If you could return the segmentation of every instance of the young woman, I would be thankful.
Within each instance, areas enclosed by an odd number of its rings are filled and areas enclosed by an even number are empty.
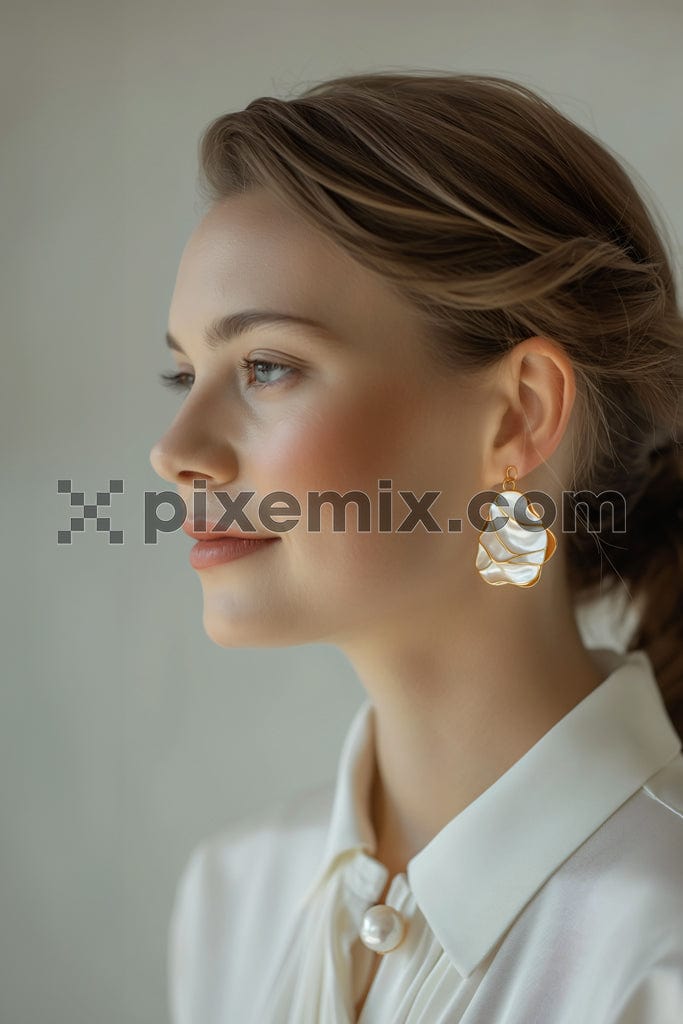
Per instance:
[[[265,97],[211,122],[201,140],[202,185],[209,205],[183,252],[170,310],[168,340],[177,369],[165,379],[188,392],[171,426],[151,452],[152,465],[185,499],[208,636],[222,647],[332,643],[348,657],[368,695],[348,730],[335,780],[198,842],[180,879],[169,936],[169,977],[173,1024],[681,1024],[683,1013],[683,490],[681,463],[683,324],[663,235],[618,159],[534,91],[507,79],[471,74],[378,72],[332,79],[288,100]],[[624,595],[637,627],[624,647],[588,647],[577,625],[578,608],[609,593]],[[317,511],[312,497],[338,495]]]

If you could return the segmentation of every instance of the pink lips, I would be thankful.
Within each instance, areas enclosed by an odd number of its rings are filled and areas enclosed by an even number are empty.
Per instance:
[[[197,541],[190,551],[190,562],[193,568],[200,569],[225,563],[270,546],[277,542],[281,539],[277,537],[261,540],[254,540],[230,537],[224,537],[209,541]]]
[[[197,570],[226,563],[269,546],[278,541],[280,537],[251,537],[233,532],[214,532],[208,524],[205,529],[197,530],[186,520],[182,528],[188,535],[194,537],[198,542],[190,549],[190,565]]]

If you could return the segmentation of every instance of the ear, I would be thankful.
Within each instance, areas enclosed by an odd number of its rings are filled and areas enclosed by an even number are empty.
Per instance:
[[[492,424],[491,439],[485,454],[484,478],[495,486],[503,480],[507,465],[516,465],[518,479],[525,477],[554,452],[565,434],[576,396],[576,378],[570,359],[558,344],[546,338],[534,336],[519,343],[501,360],[494,387],[498,390],[497,417]]]

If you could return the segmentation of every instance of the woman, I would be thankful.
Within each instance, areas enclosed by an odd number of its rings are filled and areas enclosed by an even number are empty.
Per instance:
[[[170,427],[151,453],[153,467],[185,498],[208,635],[223,647],[331,642],[346,653],[367,693],[344,742],[336,780],[234,825],[196,845],[179,884],[170,934],[170,995],[174,1024],[348,1024],[455,1024],[671,1024],[683,1020],[683,571],[681,436],[683,324],[663,239],[629,177],[605,147],[525,86],[492,75],[374,73],[332,79],[288,100],[263,97],[210,123],[201,141],[202,184],[209,208],[184,249],[171,305],[168,337],[177,369],[164,380],[189,392]],[[586,646],[575,615],[591,596],[624,593],[637,625],[627,650]],[[341,496],[317,507],[310,496]]]

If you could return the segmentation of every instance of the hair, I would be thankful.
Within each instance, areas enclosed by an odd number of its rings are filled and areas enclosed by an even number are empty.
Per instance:
[[[651,661],[669,716],[683,735],[683,463],[681,419],[683,384],[683,320],[677,301],[669,237],[618,160],[605,145],[529,87],[500,76],[432,71],[400,73],[382,71],[334,77],[289,98],[261,97],[208,123],[199,141],[200,193],[212,202],[256,188],[265,188],[415,304],[425,320],[427,343],[443,364],[459,372],[486,369],[530,335],[552,339],[568,356],[575,371],[577,411],[572,438],[572,469],[565,493],[579,493],[590,515],[574,517],[575,530],[566,533],[568,582],[576,602],[623,583],[640,614],[626,650],[644,648]],[[608,528],[591,529],[590,518],[606,489],[622,493]]]

